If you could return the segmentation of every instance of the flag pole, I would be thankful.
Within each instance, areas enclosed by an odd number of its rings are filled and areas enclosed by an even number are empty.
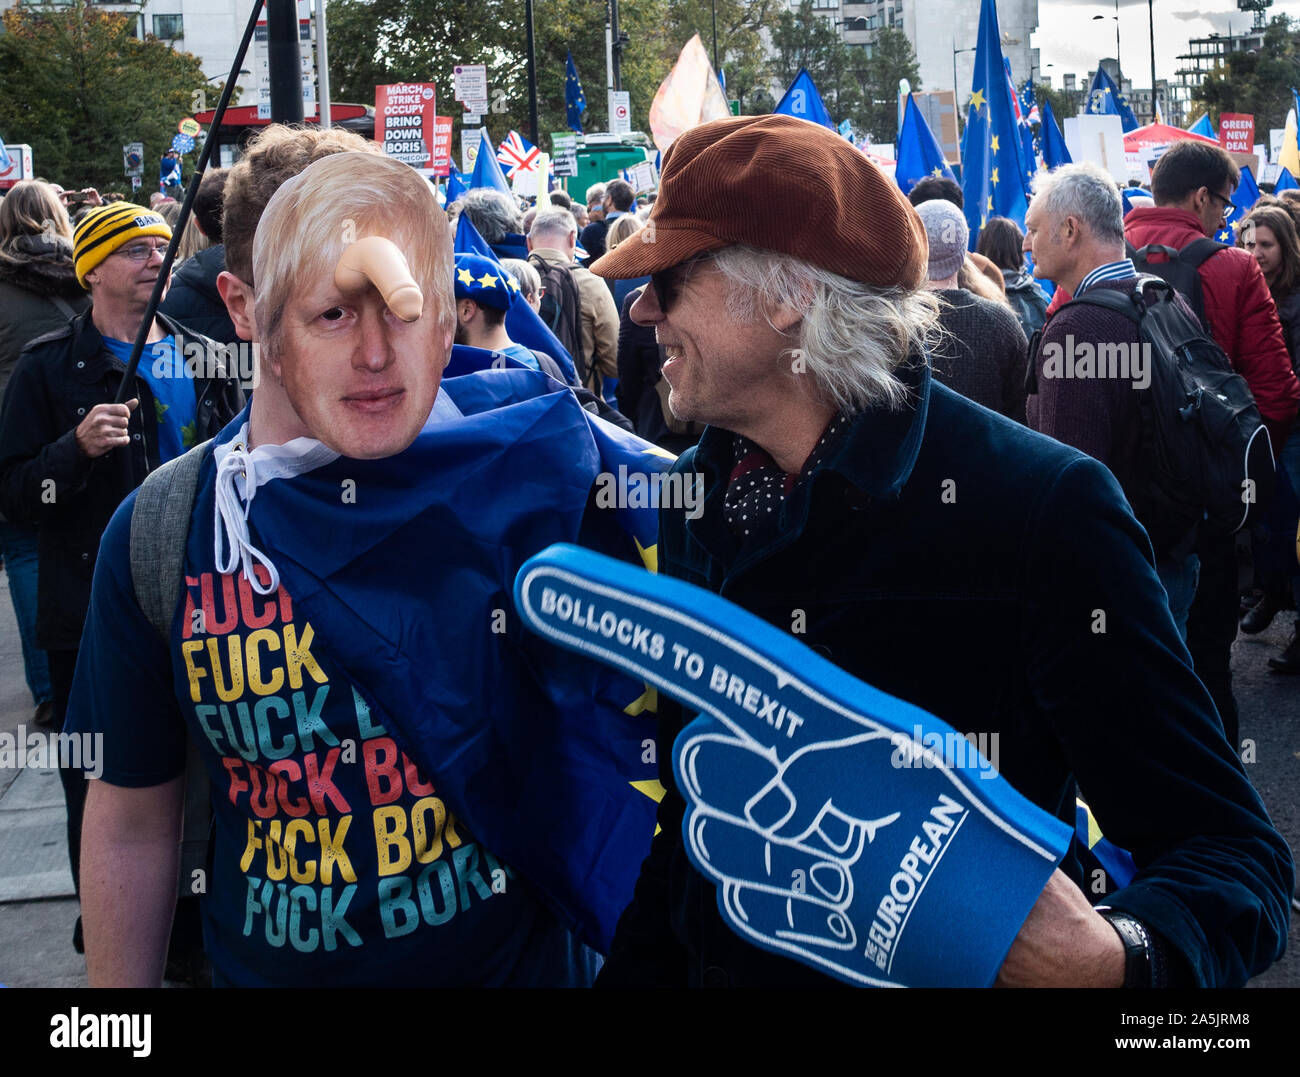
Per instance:
[[[217,141],[215,133],[219,128],[236,84],[263,5],[263,0],[255,0],[242,39],[234,57],[229,78],[224,85],[197,163],[190,179],[176,224],[135,339],[116,398],[114,403],[124,403],[133,396],[133,386],[140,359],[170,277],[171,268],[184,230],[191,214],[194,200]]]
[[[538,113],[534,27],[534,11],[533,0],[525,0],[527,66],[529,105],[530,138],[535,146],[540,142],[538,131]]]

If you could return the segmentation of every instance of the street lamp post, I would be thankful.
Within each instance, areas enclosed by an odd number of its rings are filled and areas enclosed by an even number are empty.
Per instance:
[[[1122,67],[1120,57],[1120,38],[1119,15],[1119,0],[1115,0],[1115,6],[1116,12],[1114,16],[1110,16],[1096,15],[1092,17],[1094,21],[1103,20],[1113,18],[1116,23],[1116,56],[1117,68],[1122,73]]]
[[[718,54],[717,31],[716,8],[716,0],[711,0],[713,59],[713,63],[715,75],[718,69]]]
[[[1148,0],[1150,44],[1151,82],[1152,90],[1152,122],[1155,123],[1157,119],[1156,74],[1156,67],[1154,43],[1154,29],[1153,0]]]
[[[960,53],[973,52],[977,51],[975,47],[960,49],[956,48],[954,38],[953,45],[953,80],[956,109],[959,111],[960,106],[959,97],[959,88],[957,76],[957,57]]]
[[[531,141],[537,146],[540,142],[538,127],[538,112],[534,26],[533,0],[526,0],[525,7],[526,33],[526,58],[529,104],[529,124]]]

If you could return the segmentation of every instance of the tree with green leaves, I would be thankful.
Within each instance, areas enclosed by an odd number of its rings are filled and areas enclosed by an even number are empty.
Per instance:
[[[917,58],[911,43],[903,32],[896,28],[887,27],[880,30],[869,56],[861,54],[854,57],[853,73],[859,82],[863,98],[860,118],[876,143],[893,143],[898,139],[898,89],[900,80],[907,79],[913,91],[922,89]]]
[[[373,103],[375,85],[406,81],[432,82],[437,86],[439,114],[452,116],[458,132],[463,109],[452,100],[452,69],[457,64],[486,64],[491,105],[483,121],[495,141],[513,129],[528,137],[529,108],[526,57],[525,5],[522,0],[484,0],[469,6],[455,0],[331,0],[329,6],[331,87],[334,99]],[[539,133],[545,150],[549,133],[566,130],[564,87],[566,52],[571,51],[584,88],[588,109],[583,128],[588,131],[608,130],[604,5],[584,0],[546,0],[535,5],[534,21]],[[667,0],[651,0],[620,8],[621,27],[631,41],[621,60],[621,85],[629,93],[635,126],[645,130],[652,96],[672,66],[663,56],[668,13]]]
[[[1058,125],[1063,125],[1065,119],[1077,115],[1082,99],[1082,92],[1076,91],[1056,90],[1049,83],[1039,82],[1033,88],[1036,102],[1041,106],[1045,103],[1050,103],[1052,111]],[[963,112],[962,117],[964,122],[965,116]]]
[[[847,118],[860,127],[866,119],[863,87],[858,73],[860,64],[865,61],[865,50],[844,45],[832,23],[815,13],[811,0],[803,0],[798,9],[781,11],[770,30],[772,57],[769,64],[769,74],[785,91],[803,68],[816,86],[832,118],[837,122]]]
[[[698,32],[711,60],[714,54],[714,27],[716,14],[717,66],[725,77],[727,98],[738,100],[742,114],[769,112],[776,102],[770,91],[770,76],[760,31],[772,22],[776,9],[782,5],[775,0],[676,0],[668,6],[668,17],[653,40],[647,39],[644,48],[646,56],[659,72],[651,91],[651,95],[671,68],[682,48]]]
[[[1295,22],[1284,14],[1272,18],[1264,32],[1262,44],[1258,50],[1229,52],[1225,63],[1206,77],[1192,99],[1207,110],[1216,126],[1222,112],[1254,114],[1256,133],[1284,126],[1286,113],[1294,104],[1289,88],[1300,83],[1300,36]]]
[[[124,187],[122,146],[135,140],[145,143],[145,191],[156,189],[158,160],[170,145],[181,119],[192,114],[205,92],[214,96],[221,90],[205,80],[198,58],[148,35],[142,41],[133,36],[141,6],[128,13],[105,11],[80,0],[65,3],[24,4],[4,11],[0,48],[0,135],[8,142],[31,144],[36,173],[72,189],[90,185],[106,189]]]

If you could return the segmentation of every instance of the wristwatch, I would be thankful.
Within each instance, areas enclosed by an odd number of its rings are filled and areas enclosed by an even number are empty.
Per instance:
[[[1157,966],[1159,962],[1158,951],[1148,930],[1141,922],[1127,915],[1104,906],[1098,906],[1094,908],[1107,920],[1119,936],[1125,948],[1125,976],[1123,985],[1125,989],[1152,988],[1160,982]]]

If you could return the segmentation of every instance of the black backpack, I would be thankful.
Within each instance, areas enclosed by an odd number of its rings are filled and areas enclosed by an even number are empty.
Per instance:
[[[1140,274],[1154,275],[1171,284],[1188,303],[1206,331],[1212,335],[1212,329],[1206,316],[1202,284],[1199,274],[1200,266],[1218,251],[1230,246],[1202,236],[1181,249],[1157,244],[1150,244],[1139,249],[1126,242],[1127,254]],[[1154,251],[1164,254],[1167,260],[1152,262],[1149,257]]]
[[[1132,296],[1107,288],[1093,288],[1070,302],[1098,306],[1123,314],[1137,324],[1142,344],[1149,347],[1150,385],[1141,392],[1141,455],[1145,478],[1129,493],[1136,515],[1145,525],[1157,554],[1188,550],[1198,525],[1204,523],[1214,534],[1229,535],[1256,521],[1273,488],[1275,468],[1270,439],[1246,381],[1233,370],[1224,352],[1178,300],[1175,287],[1159,277],[1143,276]]]
[[[581,384],[587,385],[589,373],[582,344],[581,323],[581,300],[577,284],[569,267],[548,263],[538,256],[530,254],[528,260],[538,271],[545,291],[540,302],[540,317],[572,357]]]

